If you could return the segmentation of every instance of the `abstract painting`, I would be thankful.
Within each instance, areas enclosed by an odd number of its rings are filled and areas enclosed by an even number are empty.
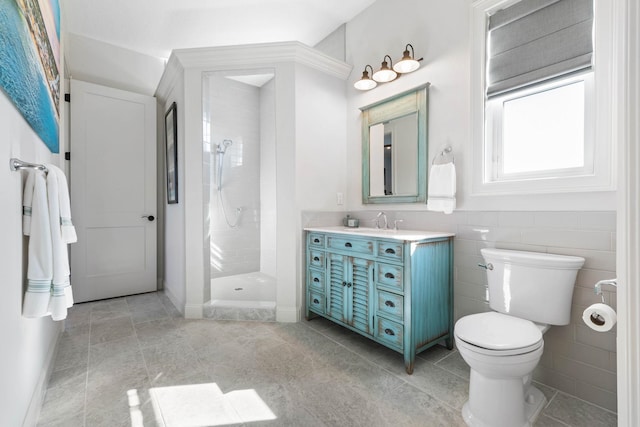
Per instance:
[[[0,0],[0,87],[27,122],[52,153],[59,153],[60,46],[60,9],[58,0]]]

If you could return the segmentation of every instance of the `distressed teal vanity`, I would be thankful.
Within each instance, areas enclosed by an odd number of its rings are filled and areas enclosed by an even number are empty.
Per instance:
[[[446,347],[452,349],[453,340],[453,234],[447,233],[400,230],[350,229],[343,227],[324,227],[320,228],[306,228],[306,317],[309,321],[317,314],[403,354],[407,373],[412,374],[416,354],[444,340]]]

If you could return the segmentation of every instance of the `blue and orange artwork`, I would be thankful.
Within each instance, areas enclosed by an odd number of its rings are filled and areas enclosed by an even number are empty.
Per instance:
[[[0,0],[0,89],[5,93],[27,122],[52,153],[59,153],[60,46],[60,9],[58,0]]]

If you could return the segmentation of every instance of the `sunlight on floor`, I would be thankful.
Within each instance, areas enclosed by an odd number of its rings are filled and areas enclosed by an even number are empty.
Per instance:
[[[239,424],[258,421],[273,420],[277,418],[266,404],[253,389],[233,391],[225,394],[220,389],[216,383],[210,383],[153,388],[149,389],[156,420],[156,425],[168,427],[188,426],[192,427],[207,426],[219,426],[233,424]],[[143,417],[139,408],[140,404],[136,389],[128,391],[132,427],[143,427]]]

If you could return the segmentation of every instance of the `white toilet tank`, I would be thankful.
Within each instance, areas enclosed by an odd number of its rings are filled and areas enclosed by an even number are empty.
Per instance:
[[[490,306],[493,310],[538,323],[553,325],[569,325],[573,290],[577,273],[584,263],[584,258],[543,253],[484,248],[480,250],[486,263]]]

